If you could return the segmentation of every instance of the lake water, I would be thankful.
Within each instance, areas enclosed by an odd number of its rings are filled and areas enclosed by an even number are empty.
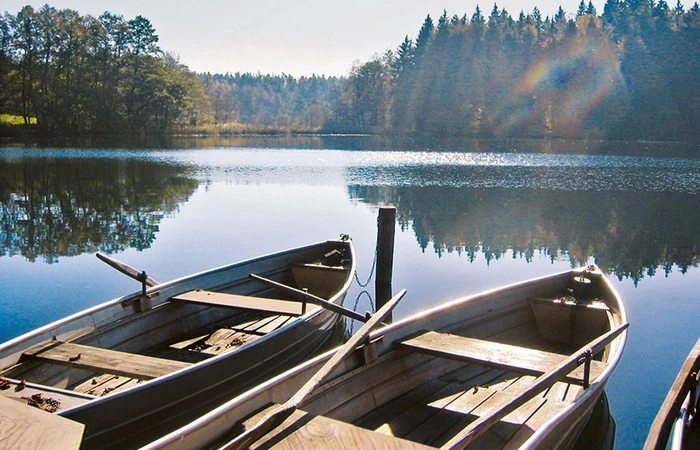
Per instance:
[[[357,137],[311,137],[295,139],[190,139],[175,143],[173,148],[121,149],[0,148],[0,342],[76,311],[138,289],[138,284],[98,261],[94,252],[106,252],[162,281],[232,262],[345,234],[352,236],[358,251],[358,278],[364,283],[372,271],[378,207],[389,204],[398,208],[393,287],[408,289],[408,295],[393,315],[398,319],[435,304],[489,288],[596,262],[609,276],[625,301],[631,325],[626,351],[607,388],[611,411],[617,425],[616,449],[640,448],[657,410],[684,359],[700,334],[700,297],[700,160],[685,148],[668,144],[544,141],[467,141],[441,143],[399,142]],[[373,280],[365,291],[356,284],[345,303],[362,312],[373,309]]]

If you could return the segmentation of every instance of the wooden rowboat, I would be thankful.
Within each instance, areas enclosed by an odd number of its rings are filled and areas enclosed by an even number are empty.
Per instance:
[[[335,351],[327,352],[244,393],[180,429],[144,447],[148,449],[239,448],[348,448],[414,449],[436,447],[482,449],[524,448],[569,448],[575,443],[621,356],[626,341],[627,317],[621,300],[604,274],[593,266],[515,284],[450,302],[373,331],[360,347],[339,362],[333,362]],[[320,379],[317,373],[328,372]]]
[[[700,421],[698,417],[698,408],[700,408],[700,399],[697,388],[700,377],[700,338],[687,357],[668,393],[652,425],[643,450],[661,450],[666,449],[669,438],[671,438],[670,448],[675,450],[700,448]]]
[[[8,387],[0,390],[4,406],[8,400],[25,403],[32,397],[59,408],[54,414],[84,425],[81,448],[131,448],[152,440],[191,421],[230,398],[299,363],[320,349],[330,336],[345,309],[340,306],[352,282],[355,271],[354,247],[348,238],[301,247],[218,268],[150,287],[154,282],[143,275],[144,287],[142,291],[107,302],[38,329],[0,345],[0,383]],[[5,421],[0,428],[0,440],[19,431],[4,431]],[[7,416],[9,410],[0,408],[0,417]]]

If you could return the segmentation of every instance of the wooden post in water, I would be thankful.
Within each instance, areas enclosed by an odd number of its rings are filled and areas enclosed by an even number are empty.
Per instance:
[[[394,244],[395,235],[396,207],[380,207],[378,219],[377,250],[377,256],[375,286],[375,291],[376,309],[379,310],[392,296],[392,283]],[[391,314],[385,320],[386,324],[391,322]]]

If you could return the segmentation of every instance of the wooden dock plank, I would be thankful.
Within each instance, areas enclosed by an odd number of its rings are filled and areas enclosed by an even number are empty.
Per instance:
[[[78,449],[81,443],[84,429],[83,424],[50,413],[2,396],[0,396],[0,444],[3,448],[22,449],[35,449],[48,448],[60,450],[65,449]]]
[[[528,348],[450,334],[427,331],[427,332],[401,342],[397,343],[398,346],[415,351],[446,358],[488,366],[523,374],[536,376],[541,375],[551,370],[564,360],[567,356]],[[598,361],[591,361],[591,381],[595,378],[605,369],[606,365]],[[579,366],[567,377],[567,381],[578,382],[583,378],[583,367]]]
[[[24,353],[24,357],[34,358],[62,365],[91,370],[102,373],[107,373],[139,379],[152,379],[189,366],[190,364],[177,361],[134,354],[65,342],[55,341],[50,341],[32,348]]]
[[[171,300],[199,303],[212,306],[232,307],[246,309],[272,312],[294,316],[298,316],[302,314],[302,303],[300,302],[275,299],[260,297],[256,297],[233,294],[200,290],[194,290],[177,295]],[[315,305],[307,304],[307,310]]]

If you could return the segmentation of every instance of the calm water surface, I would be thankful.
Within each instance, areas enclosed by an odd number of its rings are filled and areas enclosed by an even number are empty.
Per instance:
[[[607,272],[625,301],[631,325],[628,347],[607,388],[612,414],[617,423],[616,449],[641,448],[650,424],[680,365],[699,335],[700,288],[700,161],[671,146],[662,146],[664,158],[652,144],[537,142],[464,143],[460,146],[389,146],[361,139],[187,141],[175,149],[103,150],[0,147],[0,342],[71,313],[137,289],[136,283],[96,260],[95,251],[109,252],[161,281],[254,256],[350,233],[358,249],[358,276],[363,283],[370,275],[375,245],[377,209],[383,205],[396,205],[398,220],[394,267],[394,289],[407,288],[409,294],[394,314],[398,319],[437,303],[501,285],[594,262]],[[346,302],[362,312],[373,309],[373,282],[366,291],[355,285]]]

